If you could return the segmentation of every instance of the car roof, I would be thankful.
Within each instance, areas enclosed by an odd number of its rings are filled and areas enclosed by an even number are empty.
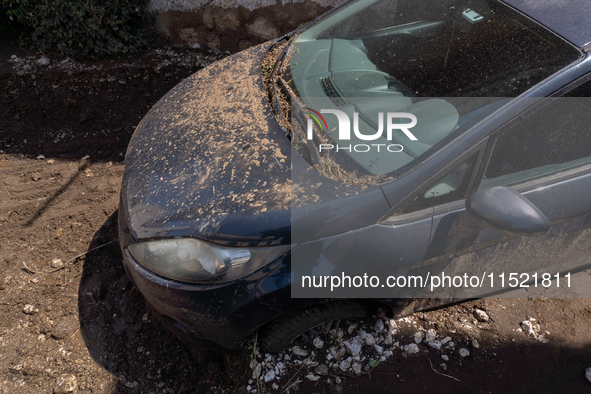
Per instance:
[[[580,48],[586,51],[591,49],[591,1],[587,0],[503,0],[504,2],[517,9],[548,28]]]

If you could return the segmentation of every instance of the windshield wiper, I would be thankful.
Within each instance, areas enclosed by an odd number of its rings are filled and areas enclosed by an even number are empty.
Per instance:
[[[278,58],[271,73],[271,77],[273,100],[273,105],[275,113],[279,114],[282,119],[287,119],[287,114],[284,114],[282,109],[281,104],[277,90],[277,83],[279,83],[282,91],[288,98],[292,107],[292,113],[302,125],[306,124],[305,119],[302,118],[302,112],[297,104],[294,112],[293,104],[297,102],[288,85],[282,77],[283,69],[283,63],[289,55],[291,49],[291,45],[295,37],[291,37],[289,42]],[[313,140],[307,140],[306,143],[310,157],[313,163],[322,168],[322,164],[319,153],[315,145]],[[293,142],[294,136],[293,131],[289,132],[284,130],[289,139]]]

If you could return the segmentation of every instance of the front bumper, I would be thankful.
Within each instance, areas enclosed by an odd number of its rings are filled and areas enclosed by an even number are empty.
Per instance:
[[[136,287],[143,295],[148,304],[168,323],[185,335],[182,337],[194,338],[199,346],[216,349],[235,350],[257,328],[266,322],[276,317],[277,313],[269,309],[255,299],[245,287],[238,282],[215,286],[210,285],[204,286],[174,282],[155,275],[141,267],[128,252],[124,251],[124,265],[126,272]]]

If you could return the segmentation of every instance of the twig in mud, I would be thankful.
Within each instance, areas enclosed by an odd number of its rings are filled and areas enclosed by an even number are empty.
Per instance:
[[[47,273],[51,273],[56,272],[65,268],[69,266],[70,263],[87,254],[93,251],[98,249],[115,242],[118,242],[118,240],[114,240],[98,246],[72,258],[66,262],[63,266],[50,271],[45,272]]]
[[[284,391],[286,391],[297,383],[301,382],[298,378],[293,384],[288,387],[287,387],[294,377],[298,376],[297,375],[301,370],[304,366],[304,364],[301,365],[301,366],[296,372],[285,385],[284,387]]]
[[[30,273],[30,274],[34,274],[37,272],[31,269],[27,266],[25,261],[23,261],[24,269],[24,271]]]
[[[298,378],[297,380],[292,383],[292,384],[287,387],[284,387],[284,391],[288,391],[290,389],[294,386],[302,382],[303,381]]]
[[[461,383],[462,382],[458,379],[452,376],[445,374],[441,373],[434,369],[432,363],[430,359],[428,359],[432,370],[436,373],[443,376],[453,379]]]

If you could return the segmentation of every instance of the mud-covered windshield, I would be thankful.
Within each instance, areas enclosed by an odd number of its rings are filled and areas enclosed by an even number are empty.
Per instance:
[[[372,176],[385,180],[421,161],[445,141],[449,140],[541,81],[581,57],[581,52],[569,43],[510,7],[498,1],[408,0],[360,0],[351,3],[305,30],[293,40],[282,77],[295,99],[291,110],[294,138],[303,155],[320,167],[332,164],[360,176]]]

